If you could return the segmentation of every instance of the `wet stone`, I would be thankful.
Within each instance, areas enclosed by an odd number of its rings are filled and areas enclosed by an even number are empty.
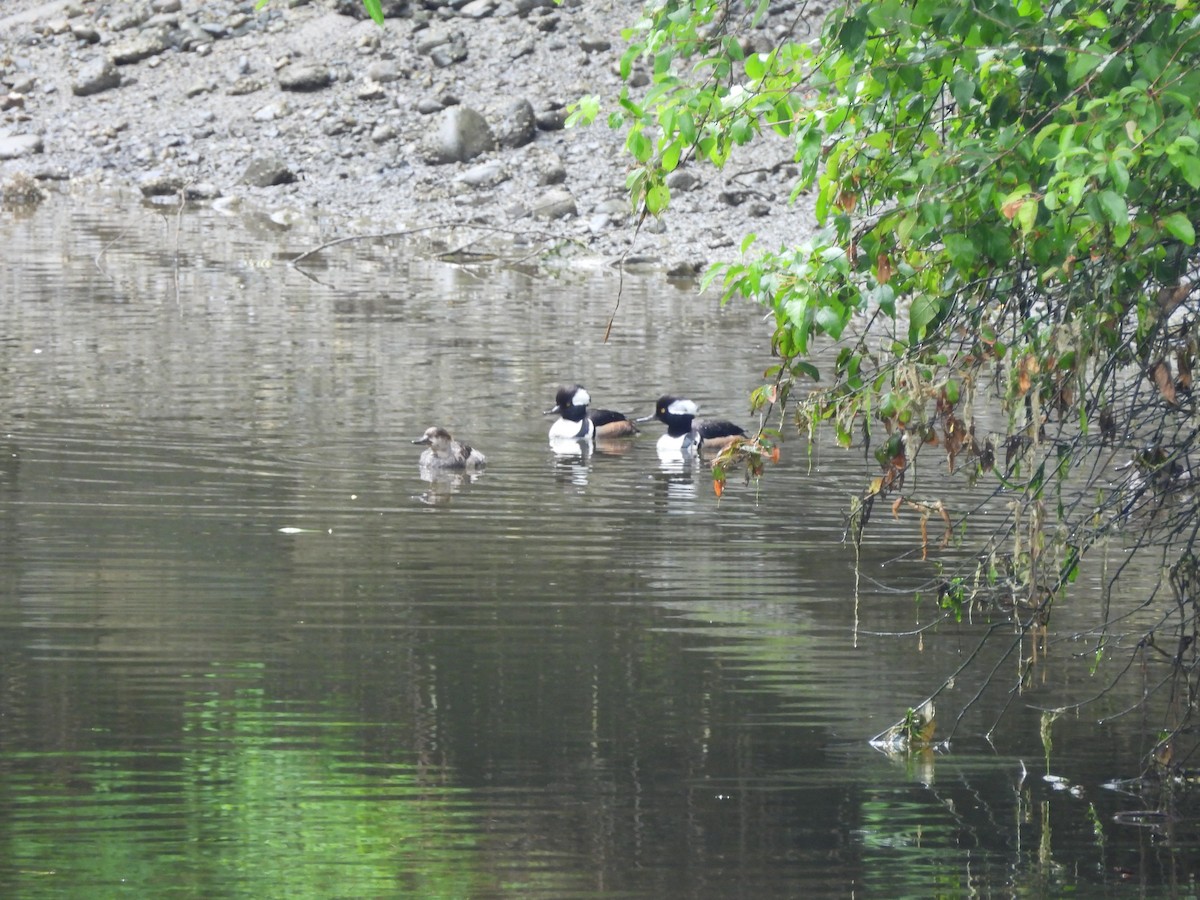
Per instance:
[[[208,182],[202,182],[198,183],[185,185],[184,190],[185,197],[189,200],[195,201],[208,200],[213,200],[222,196],[221,190],[213,184]]]
[[[296,176],[287,166],[277,159],[269,158],[259,158],[251,161],[246,170],[242,179],[245,184],[256,187],[268,187],[292,183],[296,181]]]
[[[177,195],[184,189],[185,180],[180,175],[169,175],[161,173],[151,173],[142,179],[139,184],[139,188],[143,196],[150,197]]]
[[[278,72],[279,85],[284,90],[298,92],[306,92],[319,90],[328,87],[333,80],[332,74],[328,67],[318,64],[288,65]]]
[[[565,108],[558,109],[549,109],[537,112],[535,117],[537,126],[539,130],[550,132],[562,130],[565,126],[567,116],[567,112]]]

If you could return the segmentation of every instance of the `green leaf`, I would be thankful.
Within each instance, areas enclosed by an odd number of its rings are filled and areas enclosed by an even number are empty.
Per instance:
[[[682,142],[677,139],[673,141],[663,150],[661,158],[661,167],[664,172],[669,172],[673,171],[677,168],[682,148]]]
[[[974,96],[977,85],[973,78],[964,73],[958,73],[951,85],[951,92],[959,109],[966,110]]]
[[[942,311],[940,303],[929,294],[921,294],[915,298],[910,309],[909,336],[910,343],[917,343],[925,337],[927,326],[935,320]]]
[[[381,4],[381,0],[363,0],[364,6],[370,17],[378,25],[382,26],[384,23],[384,16]]]
[[[697,131],[694,119],[692,113],[685,109],[680,111],[676,124],[680,137],[689,145],[696,143]]]
[[[1182,212],[1177,212],[1164,217],[1161,221],[1162,227],[1177,239],[1190,246],[1195,245],[1195,231],[1193,223]]]
[[[640,163],[644,164],[649,161],[652,151],[652,145],[650,140],[641,130],[632,130],[627,139],[627,147],[631,155]]]
[[[646,207],[651,214],[657,216],[667,208],[670,198],[670,194],[669,190],[665,184],[658,182],[651,187],[646,193],[645,199]]]
[[[757,82],[761,80],[766,73],[767,69],[763,56],[757,53],[752,53],[745,58],[744,65],[747,76],[752,81]]]
[[[866,38],[867,30],[867,21],[857,17],[851,17],[844,21],[838,34],[837,39],[843,49],[849,53],[853,54]]]
[[[946,249],[952,263],[959,269],[966,270],[973,267],[978,257],[978,249],[973,240],[965,235],[961,234],[947,234],[944,239]]]
[[[847,311],[843,305],[836,300],[828,299],[817,311],[815,317],[816,324],[829,336],[835,340],[839,339],[847,323]]]
[[[600,111],[600,98],[596,95],[585,95],[569,108],[570,112],[566,121],[566,127],[576,127],[582,125],[588,125],[594,122]]]
[[[1192,155],[1178,153],[1170,156],[1170,161],[1180,172],[1192,189],[1200,189],[1200,158]]]
[[[803,361],[797,361],[792,364],[792,371],[797,374],[801,374],[810,378],[814,381],[820,381],[819,370],[813,364]]]
[[[1097,197],[1098,203],[1106,219],[1113,225],[1124,225],[1129,223],[1128,210],[1124,199],[1111,190],[1102,190]]]

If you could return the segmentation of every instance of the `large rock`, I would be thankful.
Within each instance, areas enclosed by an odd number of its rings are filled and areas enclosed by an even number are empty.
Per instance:
[[[537,126],[534,109],[528,100],[522,99],[513,102],[504,110],[496,133],[497,141],[501,147],[510,149],[524,146],[534,140],[537,130]]]
[[[332,80],[332,74],[328,67],[320,64],[293,64],[285,67],[279,71],[278,76],[279,85],[284,90],[299,92],[315,91],[328,87]]]
[[[114,45],[110,52],[110,56],[114,63],[121,65],[132,64],[164,52],[171,46],[168,34],[165,28],[147,28],[129,39]]]
[[[473,19],[481,19],[491,17],[496,10],[498,3],[494,0],[471,0],[458,10],[458,13],[461,17]]]
[[[296,182],[296,176],[288,167],[278,160],[271,158],[255,158],[248,166],[243,176],[243,182],[254,187],[268,187]]]
[[[121,76],[113,62],[106,56],[92,61],[79,70],[76,80],[72,86],[72,92],[77,96],[88,96],[119,87],[121,83]]]
[[[36,134],[23,134],[25,135],[5,136],[0,135],[0,160],[14,159],[43,152],[43,140],[41,136]]]
[[[565,189],[554,188],[544,193],[534,201],[532,210],[535,217],[551,220],[577,215],[577,207],[573,195]]]
[[[438,118],[436,126],[427,136],[426,155],[429,162],[437,164],[442,163],[465,162],[496,148],[495,137],[485,118],[475,110],[464,106],[454,106],[443,111]]]

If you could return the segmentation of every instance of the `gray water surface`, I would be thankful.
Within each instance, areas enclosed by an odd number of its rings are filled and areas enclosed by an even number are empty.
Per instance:
[[[718,502],[706,467],[661,464],[653,447],[662,427],[578,458],[551,453],[542,416],[560,382],[584,382],[597,404],[643,414],[667,390],[751,427],[746,398],[770,364],[769,327],[757,309],[602,268],[547,278],[493,264],[470,268],[446,264],[403,242],[340,245],[300,272],[284,261],[327,238],[315,228],[284,231],[200,209],[178,215],[117,199],[49,202],[33,215],[0,214],[0,416],[0,893],[13,897],[725,897],[1039,895],[1183,891],[1196,875],[1195,839],[1113,820],[1143,801],[1103,787],[1154,744],[1154,726],[1134,716],[1097,730],[1095,712],[1058,721],[1048,782],[1036,706],[1059,704],[1081,686],[1053,673],[1009,706],[1003,729],[982,740],[1010,698],[996,690],[969,711],[950,749],[894,758],[867,745],[975,649],[985,622],[914,633],[935,611],[887,588],[930,578],[915,525],[878,515],[855,597],[855,553],[842,539],[849,502],[872,474],[861,457],[786,436],[781,460],[757,487],[734,476]],[[489,455],[478,479],[422,480],[412,440],[438,423]],[[1136,682],[1113,694],[1112,710],[1137,697]],[[1069,647],[1045,664],[1072,673]],[[972,672],[958,694],[973,694],[984,671]],[[621,292],[610,340],[602,338]]]

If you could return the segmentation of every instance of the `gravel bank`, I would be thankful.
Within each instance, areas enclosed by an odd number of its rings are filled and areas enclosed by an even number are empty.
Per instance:
[[[392,231],[443,223],[484,225],[503,235],[537,232],[539,246],[556,246],[556,256],[606,261],[624,257],[677,274],[693,273],[714,259],[732,256],[745,233],[753,230],[767,247],[796,241],[812,228],[807,202],[789,206],[789,145],[766,140],[722,172],[695,166],[674,173],[672,205],[666,216],[635,230],[624,188],[626,168],[621,134],[601,125],[586,129],[563,129],[568,104],[587,92],[615,98],[621,84],[614,68],[624,44],[619,31],[636,20],[640,4],[626,0],[571,0],[558,7],[548,0],[482,0],[385,4],[395,16],[382,27],[353,15],[359,0],[276,0],[259,12],[250,1],[152,0],[144,3],[6,0],[0,10],[0,181],[11,194],[34,178],[43,191],[127,187],[172,204],[183,190],[191,201],[266,212],[281,223],[315,217],[331,237],[359,232]],[[760,48],[794,25],[795,4],[782,2],[747,41]]]

